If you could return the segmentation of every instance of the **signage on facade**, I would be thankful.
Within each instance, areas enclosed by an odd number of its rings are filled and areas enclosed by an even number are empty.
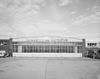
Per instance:
[[[93,43],[87,43],[87,47],[100,47],[100,43],[98,42],[93,42],[95,43],[91,42]]]

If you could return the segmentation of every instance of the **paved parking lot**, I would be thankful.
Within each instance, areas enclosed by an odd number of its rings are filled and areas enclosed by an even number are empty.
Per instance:
[[[0,58],[0,79],[100,79],[100,60],[95,59],[83,58],[58,58],[60,57],[56,58],[40,58],[24,57],[15,57],[11,58]]]

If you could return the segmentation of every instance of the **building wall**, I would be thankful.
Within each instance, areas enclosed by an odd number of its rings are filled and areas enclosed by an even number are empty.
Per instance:
[[[41,53],[43,52],[46,53],[82,53],[83,51],[83,41],[81,42],[76,42],[63,40],[58,41],[60,40],[35,40],[31,41],[23,41],[17,42],[19,41],[13,42],[13,52],[17,52],[28,53],[39,53],[37,52]]]
[[[87,42],[86,45],[87,54],[89,51],[94,51],[92,52],[96,51],[98,51],[96,52],[100,51],[100,42],[95,42],[91,41],[93,42]]]
[[[12,51],[12,39],[0,39],[0,51],[3,51],[1,50],[8,52],[9,52],[10,48]]]
[[[56,39],[46,39],[48,38],[44,39],[40,39],[40,38],[38,39],[32,39],[31,41],[29,40],[23,40],[17,41],[19,40],[14,41],[13,39],[8,39],[7,45],[6,45],[5,49],[8,49],[7,51],[10,52],[8,51],[9,49],[11,50],[12,50],[14,56],[20,56],[24,55],[23,56],[27,55],[31,56],[35,55],[34,56],[42,55],[40,56],[48,56],[46,57],[50,56],[51,57],[56,56],[65,57],[63,56],[68,57],[72,57],[70,56],[74,57],[72,56],[76,57],[80,57],[84,55],[83,54],[85,50],[85,40],[77,41],[72,41],[71,39],[71,41],[67,39],[63,38],[59,39],[60,38]]]
[[[12,54],[14,55],[12,56],[21,57],[82,57],[82,53],[21,53],[23,52],[17,53],[16,52]]]
[[[87,42],[86,45],[87,48],[100,48],[100,42]]]

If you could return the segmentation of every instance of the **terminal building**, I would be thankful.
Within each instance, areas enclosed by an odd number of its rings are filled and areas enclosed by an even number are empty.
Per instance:
[[[6,52],[8,48],[8,50],[10,49],[12,50],[13,56],[24,56],[39,57],[56,57],[54,56],[61,57],[80,57],[84,56],[85,52],[85,39],[68,38],[66,37],[57,37],[51,36],[53,37],[40,37],[24,38],[19,38],[9,39],[8,42],[4,41],[4,42],[0,40],[0,47],[2,50],[6,50]],[[2,45],[3,46],[7,47],[4,49],[2,49]]]
[[[87,49],[85,50],[89,51],[91,50],[92,51],[100,51],[100,42],[96,42],[92,41],[93,42],[88,42],[86,43],[86,47]]]

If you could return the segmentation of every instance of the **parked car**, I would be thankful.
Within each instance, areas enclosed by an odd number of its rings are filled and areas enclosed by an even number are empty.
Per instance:
[[[99,51],[98,49],[96,58],[99,58],[100,60],[100,49]]]
[[[100,58],[100,50],[97,51],[93,50],[88,50],[88,52],[87,57],[99,59],[97,58]]]
[[[94,51],[92,50],[88,50],[87,55],[87,57],[93,58],[93,55]]]
[[[0,53],[0,57],[4,57],[4,56],[6,52],[7,51],[1,50]]]

